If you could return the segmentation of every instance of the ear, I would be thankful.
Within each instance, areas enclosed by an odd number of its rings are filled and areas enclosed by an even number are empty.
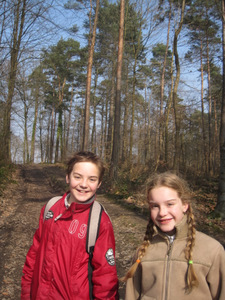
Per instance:
[[[189,205],[188,203],[184,203],[183,206],[183,213],[186,213],[188,209]]]
[[[97,188],[99,188],[100,187],[102,182],[99,183]]]
[[[70,176],[66,175],[66,183],[69,184],[69,177]]]

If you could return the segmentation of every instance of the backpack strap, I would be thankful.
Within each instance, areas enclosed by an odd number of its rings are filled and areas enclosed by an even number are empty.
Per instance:
[[[59,200],[63,197],[61,196],[56,196],[52,198],[47,202],[47,203],[45,207],[43,218],[43,221],[45,221],[46,216],[51,207]]]
[[[96,242],[99,231],[99,228],[101,217],[102,212],[104,208],[103,207],[99,202],[95,201],[94,201],[90,209],[88,224],[87,236],[86,245],[86,250],[89,255],[93,252],[95,243]]]
[[[102,211],[104,210],[103,206],[98,202],[94,201],[90,209],[88,224],[87,236],[86,241],[86,250],[89,255],[88,270],[89,290],[89,292],[90,300],[94,299],[93,298],[93,289],[92,278],[93,268],[91,263],[93,255],[95,243],[97,239],[99,231],[100,224]]]

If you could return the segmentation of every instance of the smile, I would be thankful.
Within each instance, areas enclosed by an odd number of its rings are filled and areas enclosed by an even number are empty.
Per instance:
[[[171,219],[161,219],[157,221],[161,224],[167,224],[173,219],[169,218]]]
[[[89,192],[90,191],[82,190],[77,190],[79,193],[84,194]]]

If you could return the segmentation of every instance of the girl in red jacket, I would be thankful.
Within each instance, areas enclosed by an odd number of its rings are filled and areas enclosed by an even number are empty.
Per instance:
[[[102,162],[97,156],[90,152],[79,152],[72,157],[68,162],[66,180],[69,185],[69,192],[65,193],[50,209],[44,219],[44,211],[45,207],[42,208],[39,223],[39,227],[36,231],[33,240],[33,244],[28,252],[23,270],[21,296],[22,300],[28,299],[69,300],[107,299],[110,300],[118,299],[118,285],[117,274],[114,256],[115,254],[115,243],[114,234],[111,222],[106,212],[102,211],[97,241],[96,241],[90,265],[89,255],[86,251],[86,239],[88,227],[88,221],[90,209],[96,197],[96,191],[100,187],[104,171],[104,167]]]
[[[124,278],[127,282],[126,287],[126,300],[139,300],[143,299],[172,300],[178,299],[195,300],[225,300],[225,254],[223,246],[216,240],[200,232],[196,231],[194,217],[191,206],[191,193],[186,182],[176,175],[170,172],[154,175],[150,180],[147,189],[147,196],[150,212],[150,216],[143,243],[139,248],[135,256],[134,263]]]

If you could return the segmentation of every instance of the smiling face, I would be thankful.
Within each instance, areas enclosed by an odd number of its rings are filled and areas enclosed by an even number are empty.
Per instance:
[[[188,208],[188,204],[183,204],[177,193],[174,189],[163,186],[154,188],[149,192],[148,196],[151,218],[155,225],[156,225],[164,232],[170,235],[175,234],[175,227],[182,219],[184,215]]]
[[[69,201],[70,203],[74,202],[81,203],[88,201],[96,192],[96,191],[101,184],[101,182],[99,182],[99,169],[96,164],[95,164],[91,162],[77,162],[79,163],[75,163],[72,172],[68,175],[66,176],[66,180],[69,185],[70,193],[70,197]]]

